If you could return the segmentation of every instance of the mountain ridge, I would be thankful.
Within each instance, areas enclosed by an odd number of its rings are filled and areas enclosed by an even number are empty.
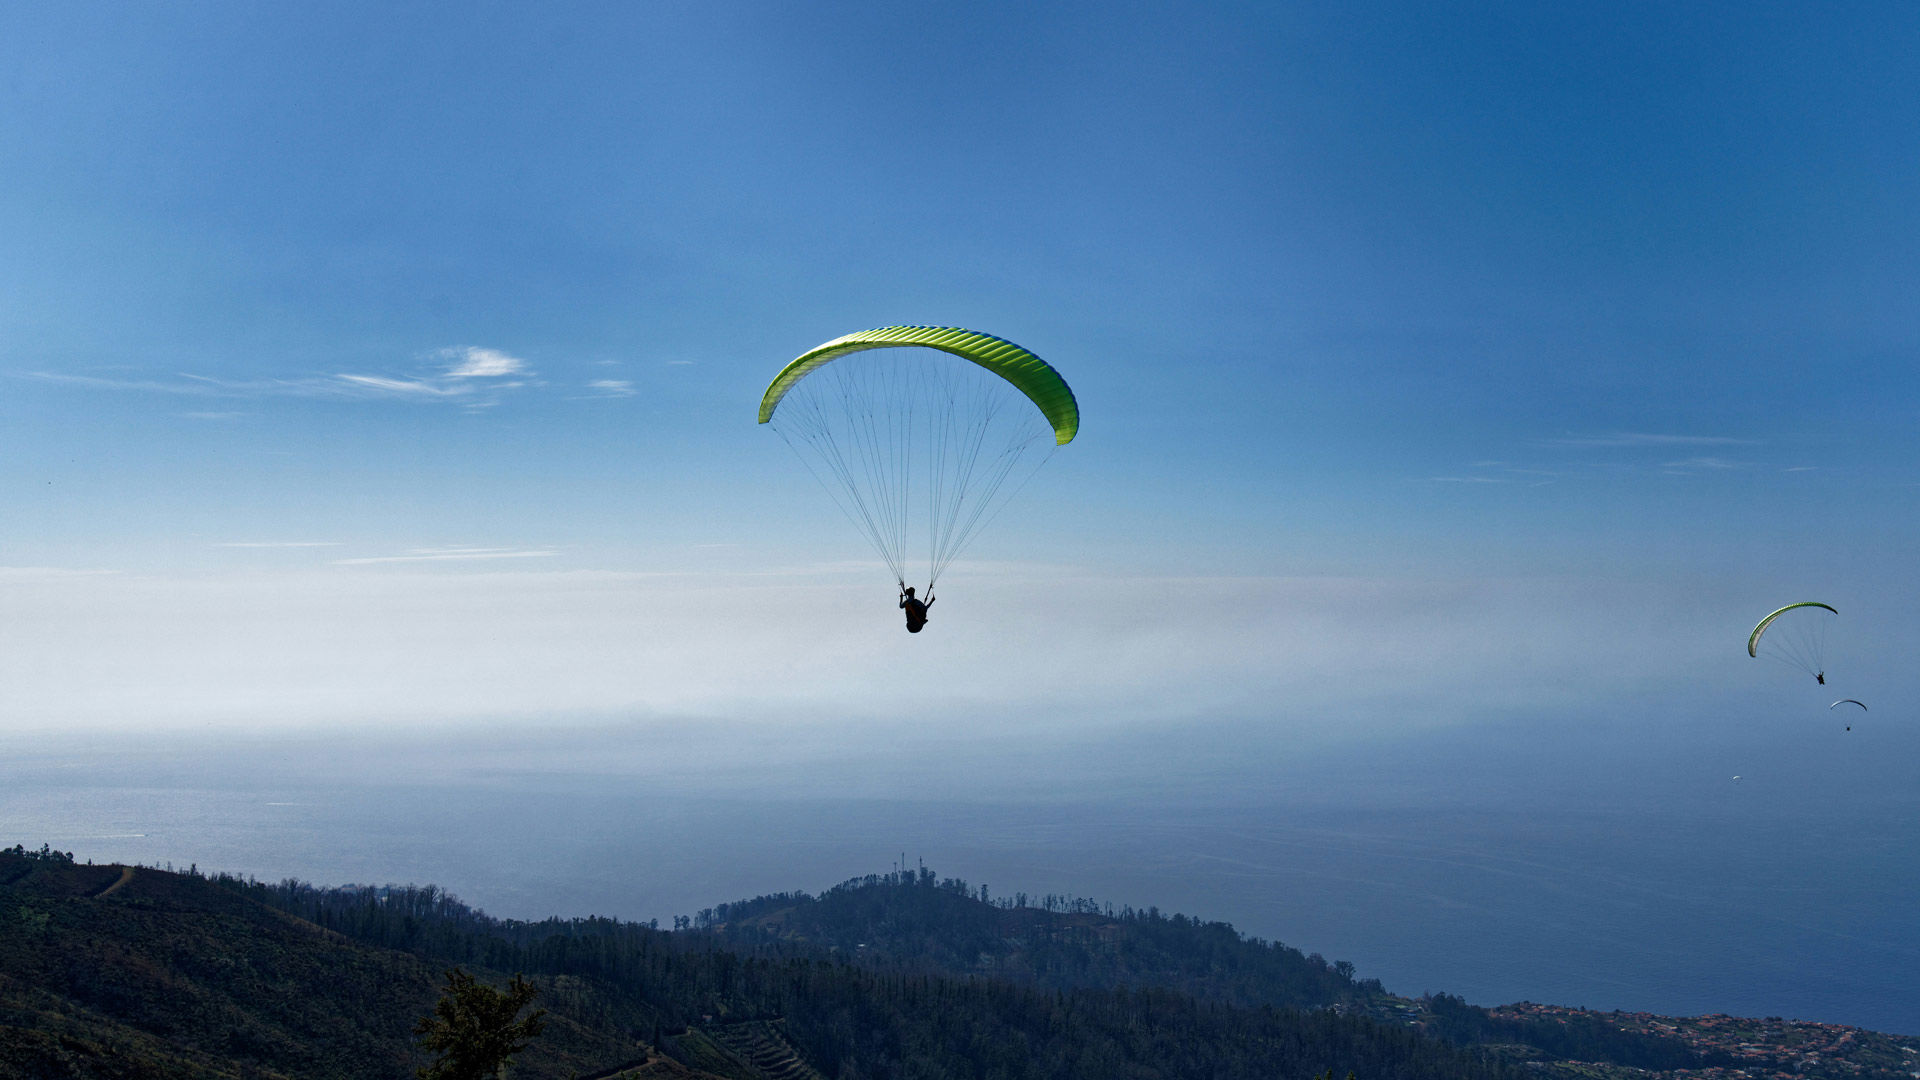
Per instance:
[[[1739,1076],[1750,1065],[1689,1025],[1609,1021],[1606,1013],[1483,1010],[1448,997],[1400,999],[1342,965],[1200,920],[1059,898],[995,903],[960,882],[920,872],[854,878],[819,895],[787,893],[715,906],[668,929],[610,919],[495,920],[434,887],[325,887],[117,866],[89,866],[19,848],[0,853],[0,924],[18,931],[0,936],[0,1076],[406,1076],[419,1061],[406,1029],[431,1007],[438,972],[457,963],[493,979],[524,971],[539,984],[553,1024],[516,1067],[515,1075],[810,1080],[812,1076],[1230,1076],[1354,1071],[1366,1080],[1508,1080],[1516,1068],[1569,1076]],[[1840,1049],[1778,1076],[1904,1078],[1902,1040],[1847,1028]],[[1588,1046],[1603,1050],[1596,1062],[1572,1056]]]

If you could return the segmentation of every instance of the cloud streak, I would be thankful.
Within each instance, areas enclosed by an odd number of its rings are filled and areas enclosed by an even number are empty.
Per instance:
[[[635,396],[637,393],[631,380],[599,379],[588,382],[588,387],[595,392],[585,396],[593,398],[623,398]]]
[[[175,381],[152,378],[123,379],[42,371],[24,372],[24,377],[40,381],[91,389],[130,392],[149,392],[204,397],[239,398],[268,397],[339,397],[343,393],[332,379],[320,377],[295,379],[231,380],[188,373],[175,373]]]
[[[18,567],[0,566],[0,583],[27,583],[118,575],[120,571],[112,569],[46,567],[42,566],[22,566]]]
[[[444,374],[450,379],[494,378],[520,374],[526,371],[526,362],[500,351],[481,347],[467,346],[462,348],[442,350],[441,356],[455,361],[454,365]]]
[[[1756,445],[1754,440],[1730,437],[1650,433],[1615,432],[1606,434],[1586,436],[1572,436],[1539,440],[1539,445],[1580,448],[1637,448],[1656,447]]]
[[[440,363],[439,371],[405,374],[343,372],[281,379],[233,379],[186,372],[175,372],[172,377],[119,378],[45,371],[24,372],[24,377],[44,382],[90,389],[217,398],[321,398],[344,399],[388,398],[424,401],[455,401],[471,409],[496,404],[503,392],[529,386],[534,374],[525,360],[495,349],[475,346],[440,349],[432,355]],[[184,414],[192,418],[207,420],[234,419],[244,413],[208,411]]]
[[[392,563],[474,560],[491,560],[551,557],[559,553],[554,549],[514,549],[454,547],[414,549],[402,554],[333,560],[333,565],[356,566]]]
[[[388,377],[348,374],[339,374],[337,378],[353,385],[376,391],[403,396],[410,395],[437,397],[447,397],[460,396],[471,392],[471,388],[467,386],[438,384],[417,379],[401,379]]]
[[[447,366],[438,373],[402,377],[342,373],[336,378],[375,393],[418,400],[459,399],[467,408],[484,408],[498,403],[500,393],[528,385],[523,377],[533,375],[525,360],[494,349],[474,346],[440,349],[435,356]]]

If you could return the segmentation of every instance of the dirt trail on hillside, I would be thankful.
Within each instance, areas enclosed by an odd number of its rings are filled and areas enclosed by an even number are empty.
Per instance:
[[[135,870],[132,866],[123,867],[119,878],[100,891],[94,894],[93,899],[99,899],[107,897],[130,882],[133,878]]]

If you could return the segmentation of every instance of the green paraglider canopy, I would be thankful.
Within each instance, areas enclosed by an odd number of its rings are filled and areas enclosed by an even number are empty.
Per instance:
[[[1788,612],[1804,608],[1818,608],[1837,615],[1837,610],[1826,604],[1819,602],[1797,602],[1778,609],[1765,616],[1754,628],[1749,639],[1749,657],[1758,657],[1757,647],[1763,634],[1775,621]]]
[[[1764,657],[1780,662],[1814,676],[1824,686],[1826,669],[1825,654],[1827,633],[1838,611],[1825,603],[1808,601],[1786,605],[1766,615],[1754,628],[1749,637],[1748,648],[1750,657]]]
[[[794,359],[777,375],[764,393],[759,412],[759,423],[769,423],[782,399],[806,375],[836,358],[869,349],[916,346],[937,349],[964,358],[1005,379],[1034,402],[1052,426],[1057,446],[1072,441],[1080,424],[1076,397],[1057,371],[1033,353],[1013,343],[989,334],[954,327],[892,326],[849,334],[823,344]]]
[[[783,366],[764,392],[757,416],[787,442],[880,555],[903,590],[914,549],[926,552],[928,592],[944,570],[1058,447],[1075,439],[1081,418],[1075,396],[1057,370],[1028,350],[995,335],[960,328],[901,325],[852,333],[815,347]]]

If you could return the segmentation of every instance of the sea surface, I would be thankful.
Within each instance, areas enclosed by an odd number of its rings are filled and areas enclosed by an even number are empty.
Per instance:
[[[1920,743],[1911,724],[1747,726],[1705,721],[1688,728],[1589,719],[1480,725],[1296,748],[1260,736],[1254,723],[1181,726],[988,743],[926,740],[878,729],[790,738],[748,726],[717,731],[614,726],[240,740],[219,735],[113,739],[11,737],[0,744],[0,844],[51,844],[84,860],[140,862],[326,883],[436,883],[497,916],[592,915],[661,919],[761,893],[823,889],[847,878],[921,863],[1002,896],[1062,893],[1228,921],[1245,932],[1353,963],[1400,994],[1445,990],[1486,1005],[1520,1000],[1687,1015],[1710,1013],[1816,1019],[1920,1035]]]

